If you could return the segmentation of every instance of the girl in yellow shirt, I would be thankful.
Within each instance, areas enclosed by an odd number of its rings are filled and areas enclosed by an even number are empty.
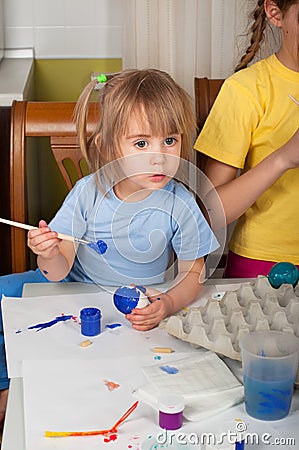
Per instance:
[[[195,149],[209,157],[204,171],[215,187],[223,203],[227,223],[237,222],[229,246],[229,252],[225,277],[255,277],[260,274],[266,275],[274,264],[281,261],[288,261],[298,266],[299,262],[299,133],[298,129],[299,115],[299,0],[259,0],[253,13],[254,21],[251,28],[252,33],[250,45],[236,68],[236,73],[225,81],[202,131],[195,144]],[[281,35],[281,44],[277,53],[247,67],[258,51],[269,23],[278,28]],[[213,190],[206,191],[209,214],[214,215],[214,224],[217,212],[213,206]]]

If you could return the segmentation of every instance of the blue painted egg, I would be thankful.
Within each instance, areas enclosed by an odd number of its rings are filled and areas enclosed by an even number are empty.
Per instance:
[[[114,292],[113,299],[114,304],[117,309],[124,314],[130,314],[134,308],[148,306],[149,302],[146,296],[142,293],[140,288],[134,287],[124,286],[119,288]]]
[[[294,264],[287,262],[279,262],[272,267],[268,275],[268,279],[273,288],[279,288],[283,284],[292,284],[294,287],[297,283],[299,278],[299,273],[297,268]]]

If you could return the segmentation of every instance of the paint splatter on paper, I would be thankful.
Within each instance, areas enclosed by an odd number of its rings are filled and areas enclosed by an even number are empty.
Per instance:
[[[120,386],[120,385],[112,381],[111,381],[104,379],[103,382],[104,382],[106,387],[107,387],[109,391],[112,391]]]
[[[107,442],[116,441],[118,437],[118,436],[115,432],[114,434],[110,434],[109,436],[104,438],[104,442],[107,443]]]
[[[122,326],[122,324],[118,323],[114,323],[110,324],[107,324],[105,327],[109,329],[114,329]]]
[[[175,367],[172,367],[167,365],[165,366],[160,366],[160,369],[168,374],[176,374],[180,371]]]
[[[127,446],[128,449],[131,450],[140,450],[140,437],[139,435],[135,435],[131,437]]]
[[[63,315],[58,316],[54,319],[48,322],[41,323],[33,325],[29,327],[28,326],[28,330],[32,329],[36,329],[37,332],[42,330],[53,326],[60,322],[64,322],[72,319],[76,321],[77,319],[78,318],[72,315],[67,315],[61,314]]]

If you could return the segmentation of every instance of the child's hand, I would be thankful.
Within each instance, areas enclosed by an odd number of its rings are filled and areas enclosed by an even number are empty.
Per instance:
[[[28,231],[28,240],[27,242],[30,249],[36,254],[41,256],[46,259],[50,259],[58,255],[60,251],[59,246],[61,239],[57,238],[57,232],[52,232],[45,221],[41,220],[39,223],[39,228],[32,230]]]
[[[135,330],[144,331],[149,330],[155,327],[165,318],[169,315],[172,310],[172,306],[173,300],[167,293],[163,294],[156,290],[151,288],[146,288],[145,296],[146,294],[151,303],[151,304],[143,308],[137,308],[133,309],[131,314],[127,314],[126,317],[132,324],[132,325]]]

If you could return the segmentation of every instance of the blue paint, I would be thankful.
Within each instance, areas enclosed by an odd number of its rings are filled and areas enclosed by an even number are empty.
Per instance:
[[[106,251],[108,247],[106,243],[102,240],[98,240],[97,242],[92,242],[88,244],[87,245],[94,250],[99,254],[104,254]]]
[[[117,289],[114,294],[113,297],[114,304],[117,309],[124,314],[130,314],[135,307],[137,306],[140,296],[140,292],[137,287],[131,287],[125,286]]]
[[[160,369],[165,372],[169,374],[176,374],[180,371],[175,367],[172,367],[167,365],[165,366],[160,366]]]
[[[107,324],[105,327],[109,329],[113,329],[119,327],[120,327],[123,325],[119,323],[114,323],[112,324]]]
[[[236,442],[235,445],[235,450],[244,450],[245,448],[245,438],[244,440]]]
[[[138,288],[144,295],[146,292],[146,288],[144,286],[140,285],[136,286],[137,290]]]
[[[48,273],[48,271],[47,270],[43,270],[43,273],[47,275]]]
[[[279,288],[283,284],[292,284],[294,287],[297,283],[299,278],[299,272],[297,268],[294,264],[287,262],[281,262],[274,265],[269,272],[268,279],[273,288]]]
[[[101,312],[98,308],[90,307],[85,307],[87,308],[83,308],[80,312],[81,328],[81,333],[85,336],[95,336],[101,333]]]
[[[58,316],[54,319],[51,321],[43,323],[38,324],[28,327],[29,330],[37,328],[36,332],[37,331],[40,331],[46,328],[48,328],[58,323],[59,322],[63,322],[71,319],[74,317],[71,315],[61,315],[63,316]]]
[[[259,380],[248,376],[244,374],[245,404],[247,413],[253,417],[262,420],[279,420],[288,415],[291,403],[293,391],[294,378],[286,378],[279,381],[275,381]]]
[[[161,360],[161,356],[158,355],[153,358],[156,360]]]

